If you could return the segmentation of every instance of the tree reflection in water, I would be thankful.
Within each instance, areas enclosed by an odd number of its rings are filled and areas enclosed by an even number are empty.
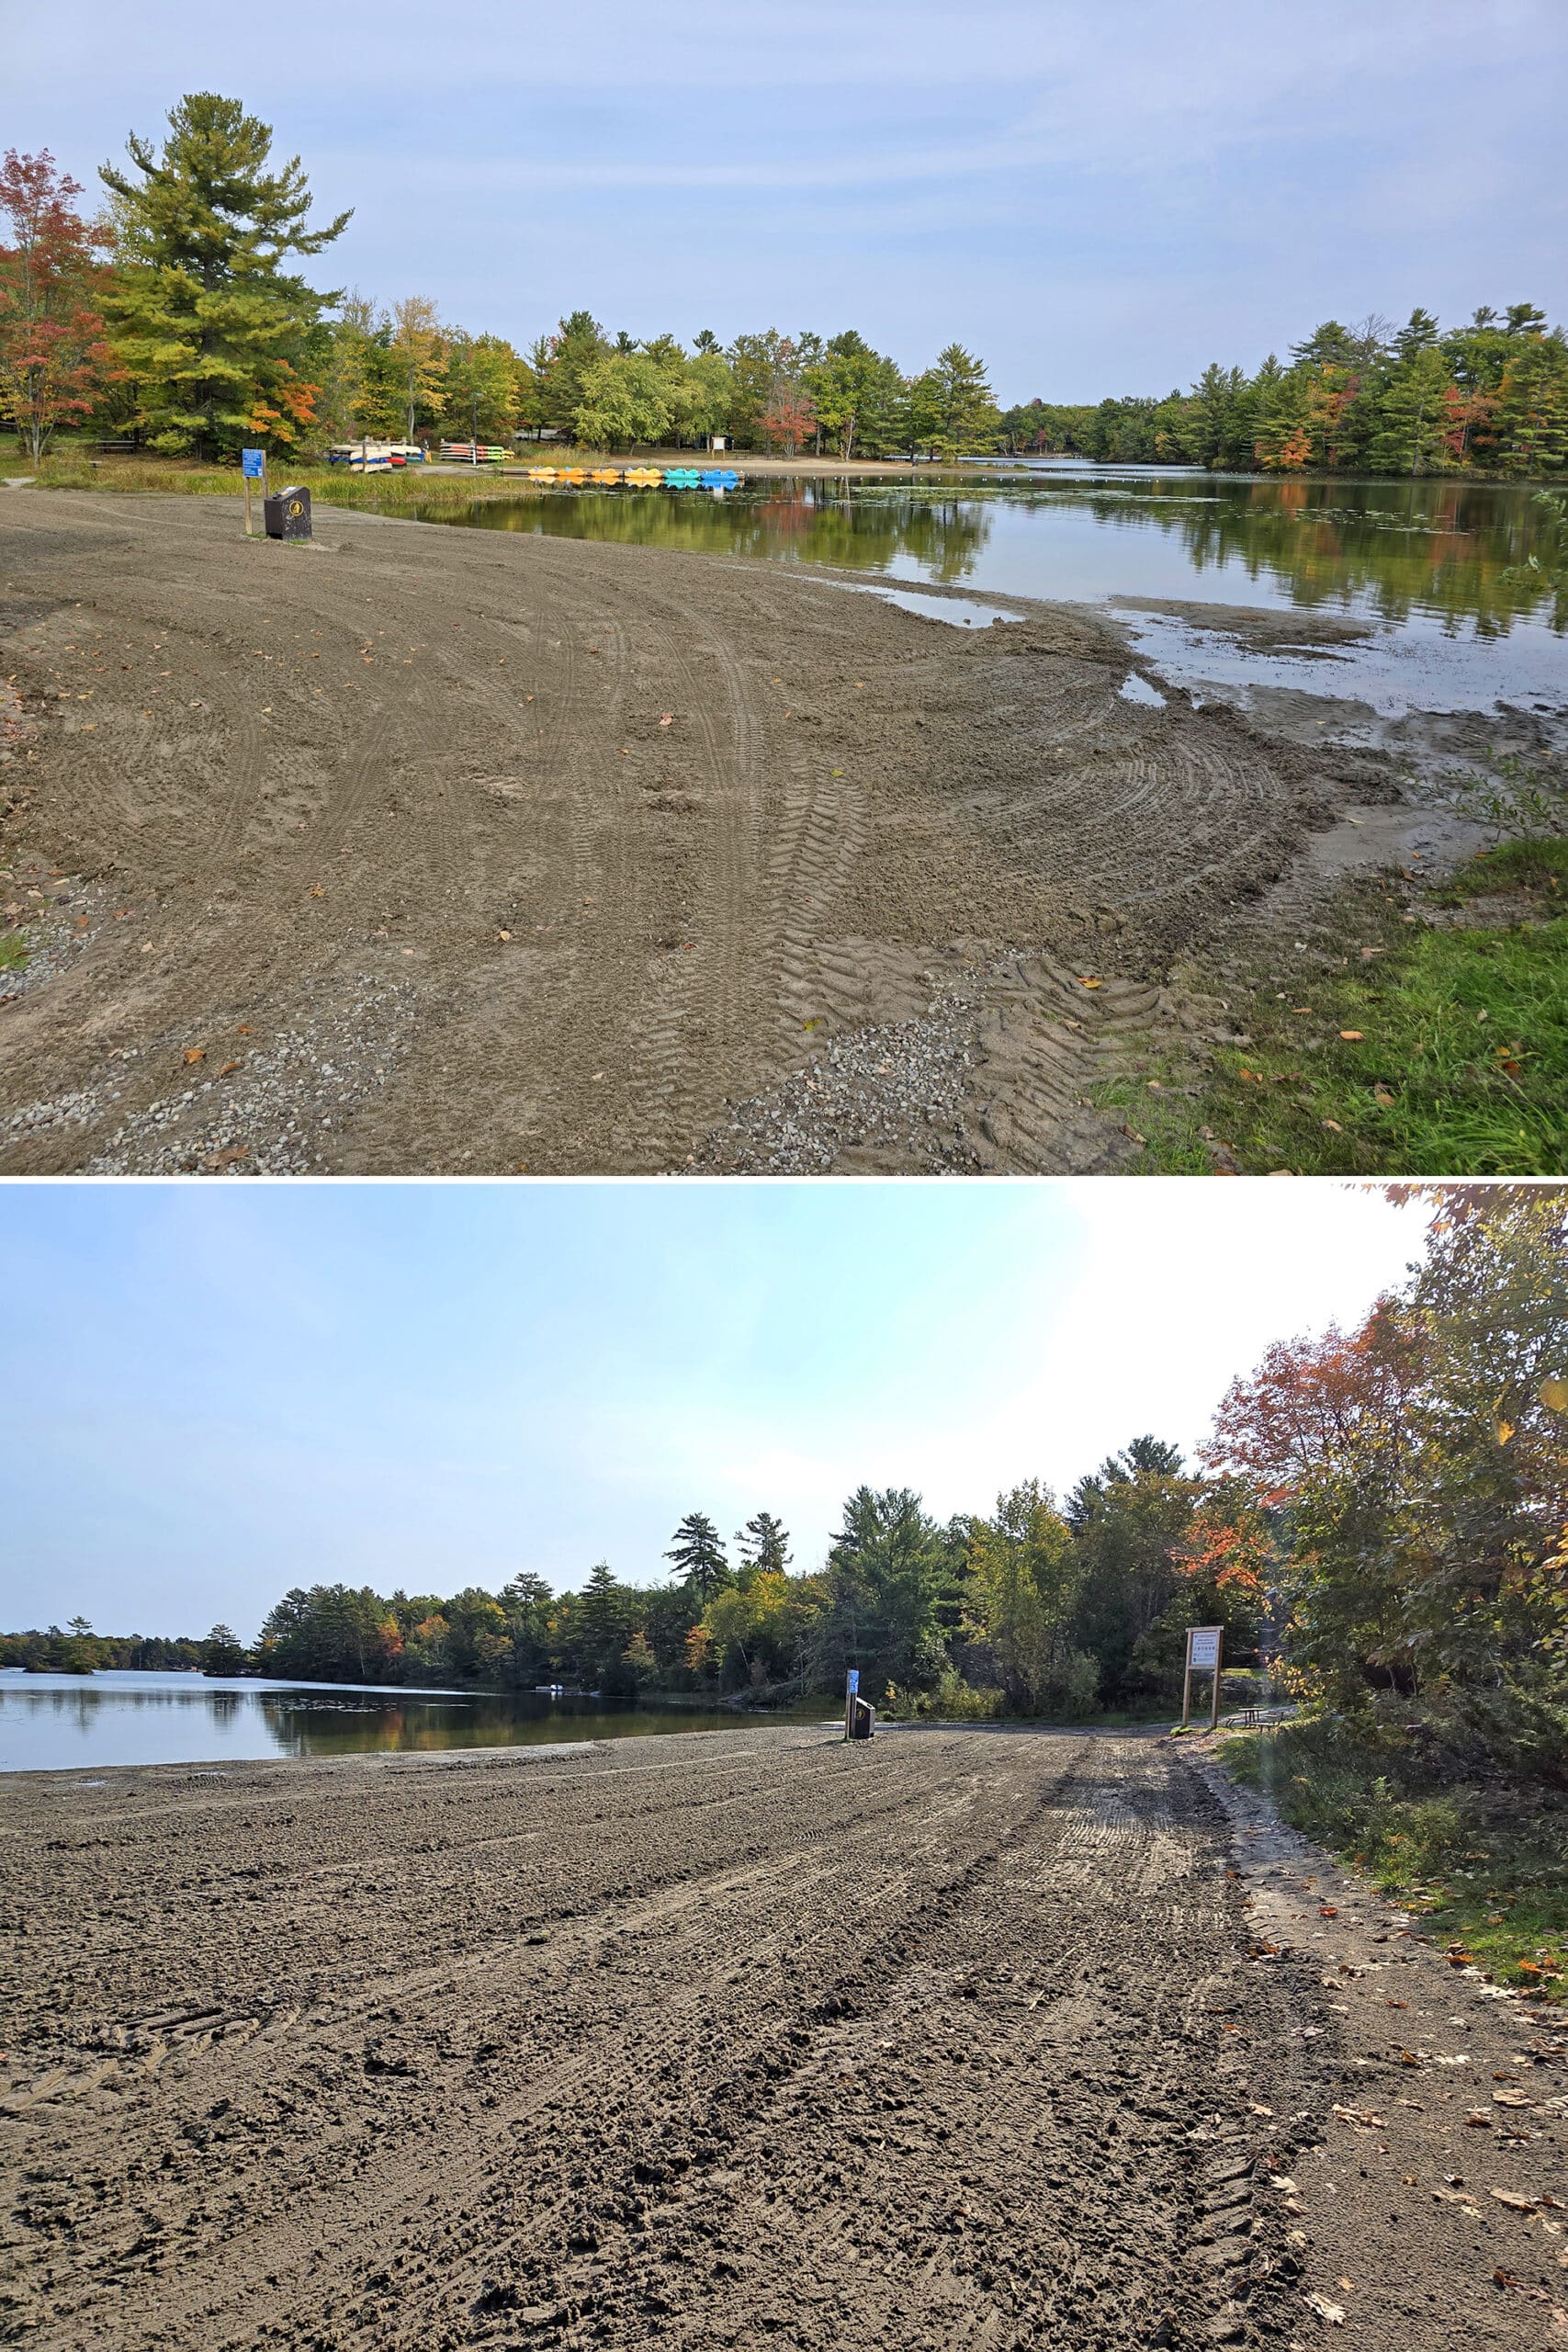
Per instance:
[[[806,562],[952,584],[967,582],[1042,595],[1169,594],[1168,561],[1145,578],[1138,548],[1157,540],[1180,550],[1192,596],[1224,602],[1224,571],[1270,585],[1279,602],[1306,609],[1337,606],[1397,626],[1416,612],[1498,635],[1527,615],[1561,630],[1568,626],[1568,597],[1526,568],[1532,554],[1548,575],[1563,562],[1560,527],[1524,485],[1433,481],[1287,481],[1214,477],[1181,471],[1091,481],[1037,474],[1003,481],[913,484],[797,477],[758,481],[718,497],[704,492],[529,488],[429,518],[548,536]],[[1103,555],[1079,581],[1068,541],[1081,548],[1085,529],[1118,541],[1117,579],[1105,582]],[[1005,523],[1010,577],[988,576],[985,555]]]

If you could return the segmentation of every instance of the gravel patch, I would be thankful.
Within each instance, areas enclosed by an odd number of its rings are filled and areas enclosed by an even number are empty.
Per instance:
[[[243,1058],[237,1069],[203,1077],[133,1113],[85,1167],[89,1175],[167,1174],[299,1175],[327,1172],[330,1154],[358,1106],[379,1092],[408,1048],[416,1023],[421,994],[415,984],[363,975],[333,992],[333,1001]],[[122,1062],[158,1057],[170,1049],[166,1039],[146,1047],[123,1049]]]
[[[963,1173],[975,1172],[977,1163],[962,1133],[961,1104],[977,1054],[980,1001],[990,967],[968,972],[942,988],[924,1014],[908,1021],[852,1030],[833,1040],[809,1069],[736,1107],[728,1125],[712,1136],[693,1164],[705,1171],[741,1174],[817,1174],[829,1171],[847,1154],[860,1155],[868,1172],[885,1152],[904,1170]]]
[[[0,1005],[13,1002],[68,971],[96,936],[106,917],[107,892],[102,886],[54,872],[37,863],[0,868],[0,934],[20,935],[26,946],[26,962],[0,969]]]

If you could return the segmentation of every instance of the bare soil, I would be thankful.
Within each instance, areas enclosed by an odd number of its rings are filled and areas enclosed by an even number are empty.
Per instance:
[[[1119,696],[1130,661],[1112,624],[1062,606],[970,635],[773,564],[321,513],[310,548],[243,539],[237,502],[17,490],[1,503],[0,921],[26,924],[35,962],[0,976],[0,1171],[560,1173],[761,1169],[1071,1170],[1121,1165],[1130,1144],[1084,1097],[1128,1037],[1153,1016],[1171,958],[1216,934],[1290,866],[1311,830],[1386,789],[1374,762],[1269,738],[1223,707],[1139,707]],[[865,1034],[864,1073],[833,1080],[834,1049]]]
[[[1301,1841],[1281,1847],[1171,1740],[941,1729],[884,1733],[866,1749],[796,1726],[562,1748],[12,1778],[0,1838],[0,1891],[9,1952],[1,2084],[0,2339],[52,2352],[223,2352],[223,2347],[707,2346],[1080,2348],[1235,2344],[1527,2350],[1562,2340],[1564,2174],[1557,2040],[1522,2002],[1487,1999],[1376,1904],[1324,1878]]]

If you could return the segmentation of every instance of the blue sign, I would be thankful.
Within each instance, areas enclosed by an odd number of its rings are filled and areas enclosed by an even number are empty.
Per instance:
[[[243,476],[248,479],[259,480],[265,478],[265,454],[264,450],[245,448],[242,454]]]
[[[847,1695],[851,1697],[856,1696],[859,1690],[860,1672],[859,1668],[849,1668],[847,1672]]]

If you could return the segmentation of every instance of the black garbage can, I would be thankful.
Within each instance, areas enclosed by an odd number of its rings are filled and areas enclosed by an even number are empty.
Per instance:
[[[852,1740],[871,1739],[874,1732],[874,1710],[871,1703],[856,1696],[850,1701],[849,1736]]]
[[[283,488],[264,499],[264,516],[265,534],[270,539],[308,540],[312,537],[310,494],[308,488],[295,486]]]

